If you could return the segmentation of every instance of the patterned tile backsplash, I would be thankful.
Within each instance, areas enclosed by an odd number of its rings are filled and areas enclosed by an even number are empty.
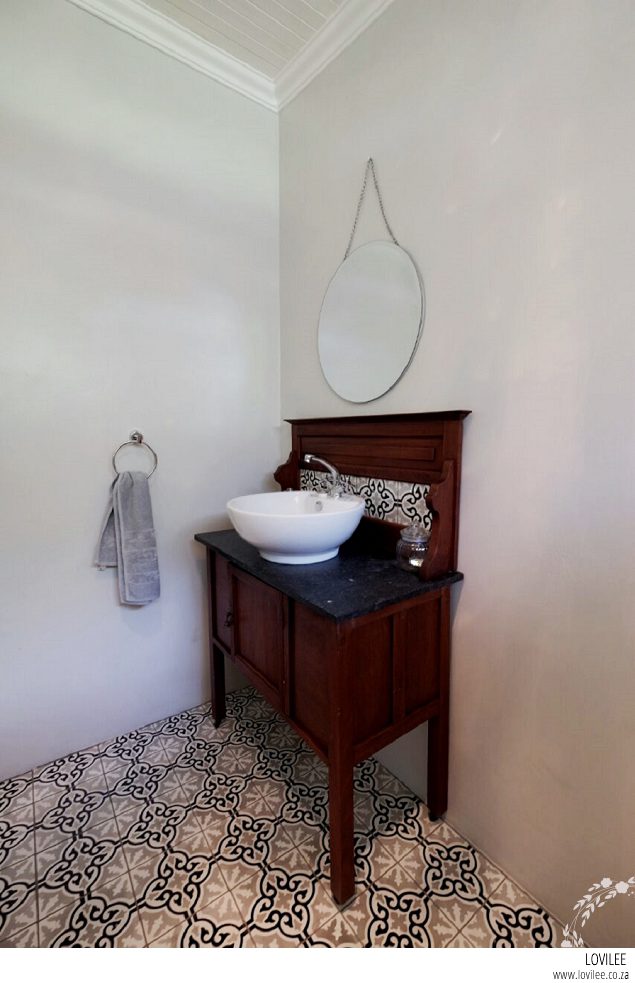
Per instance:
[[[425,497],[429,490],[428,485],[385,479],[347,475],[343,474],[341,480],[348,493],[362,496],[366,501],[365,514],[370,517],[402,524],[407,524],[415,520],[421,521],[428,530],[432,523],[431,515],[426,505]],[[301,489],[319,492],[328,487],[329,479],[325,473],[309,469],[302,469],[300,475]]]

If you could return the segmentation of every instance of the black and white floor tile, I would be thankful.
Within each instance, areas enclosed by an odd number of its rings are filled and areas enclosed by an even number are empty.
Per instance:
[[[216,730],[207,704],[0,783],[0,947],[339,947],[412,946],[425,947],[532,947],[560,945],[561,928],[550,915],[444,822],[430,823],[424,804],[373,758],[355,769],[356,897],[339,909],[329,891],[327,768],[250,687],[228,696],[228,718]]]

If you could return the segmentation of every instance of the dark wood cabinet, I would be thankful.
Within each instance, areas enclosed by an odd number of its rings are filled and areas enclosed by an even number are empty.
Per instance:
[[[251,576],[230,567],[232,594],[232,627],[233,633],[230,652],[238,665],[276,710],[283,712],[287,695],[288,653],[287,614],[288,602],[284,595]]]
[[[217,726],[225,715],[224,656],[234,659],[249,680],[329,765],[329,807],[332,893],[337,901],[344,904],[354,893],[353,829],[353,766],[423,722],[428,721],[428,807],[433,818],[441,816],[447,808],[448,780],[450,627],[450,589],[463,576],[456,571],[462,428],[466,410],[440,413],[293,421],[292,450],[288,460],[275,474],[282,488],[299,488],[304,452],[322,454],[344,474],[420,483],[433,524],[429,557],[421,576],[396,568],[394,548],[400,525],[365,516],[354,538],[336,559],[306,567],[292,567],[268,562],[231,530],[195,536],[206,548],[207,556],[213,716]]]
[[[428,804],[432,816],[441,816],[447,808],[449,641],[449,584],[461,576],[457,574],[438,586],[420,584],[421,595],[388,604],[377,611],[336,620],[259,578],[268,574],[275,582],[277,571],[231,531],[198,536],[208,549],[210,636],[213,717],[218,726],[225,714],[224,655],[229,655],[248,679],[329,765],[332,890],[337,901],[344,903],[354,892],[353,845],[353,766],[413,728],[429,719]],[[363,571],[364,557],[346,560]],[[339,566],[331,572],[347,580]],[[259,576],[246,569],[252,564]],[[408,573],[403,582],[411,584]]]

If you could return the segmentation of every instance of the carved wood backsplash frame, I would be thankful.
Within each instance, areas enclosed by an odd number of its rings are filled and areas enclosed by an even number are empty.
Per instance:
[[[304,454],[310,453],[326,459],[343,474],[428,485],[426,504],[432,515],[432,528],[428,556],[420,575],[425,579],[432,580],[457,569],[463,419],[472,411],[457,410],[434,413],[427,413],[298,419],[288,420],[292,427],[292,448],[287,461],[276,470],[274,477],[283,489],[300,489],[300,470],[309,466],[303,463]],[[394,556],[396,542],[403,524],[364,516],[353,539],[355,546],[361,546],[379,556]]]

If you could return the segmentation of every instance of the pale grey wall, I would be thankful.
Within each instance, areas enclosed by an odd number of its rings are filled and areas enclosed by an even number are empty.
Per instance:
[[[450,821],[564,920],[590,884],[606,876],[625,879],[635,871],[633,816],[635,812],[635,652],[634,366],[633,187],[632,181],[635,8],[630,0],[515,0],[398,0],[281,114],[281,237],[282,407],[284,417],[470,408],[465,435],[460,562],[466,576],[454,620]],[[346,248],[366,158],[374,156],[390,223],[423,272],[428,306],[422,341],[411,368],[394,391],[376,402],[358,408],[335,397],[322,378],[316,355],[316,326],[322,295]],[[633,899],[593,917],[587,937],[616,945],[635,944]],[[412,783],[419,765],[424,739],[416,733],[386,759]],[[357,244],[384,233],[374,202],[364,210]]]
[[[202,549],[192,542],[194,532],[227,524],[224,505],[233,494],[261,489],[279,460],[278,137],[276,115],[61,0],[6,0],[0,6],[0,210],[2,215],[0,309],[0,542],[0,778],[204,701],[209,696]],[[113,571],[101,573],[90,565],[112,475],[110,455],[135,426],[141,429],[160,457],[152,486],[163,592],[159,601],[141,610],[119,607]]]

